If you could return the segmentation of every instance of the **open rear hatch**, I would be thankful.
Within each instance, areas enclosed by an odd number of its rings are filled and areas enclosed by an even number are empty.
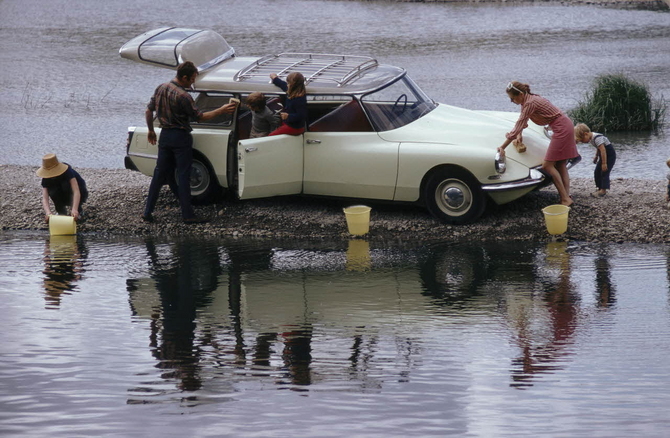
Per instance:
[[[190,61],[196,65],[200,72],[235,56],[235,51],[221,35],[211,30],[203,30],[172,27],[165,27],[146,32],[128,41],[121,47],[119,52],[121,57],[135,61],[172,69],[176,68],[181,62]]]

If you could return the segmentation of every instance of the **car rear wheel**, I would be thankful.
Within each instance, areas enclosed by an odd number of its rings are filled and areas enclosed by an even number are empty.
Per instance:
[[[193,156],[190,178],[190,184],[192,200],[192,203],[197,204],[202,204],[214,201],[216,200],[216,196],[221,193],[221,188],[218,184],[213,171],[205,160],[198,156]],[[174,177],[178,180],[177,176]]]
[[[429,177],[425,186],[423,195],[426,206],[430,213],[444,223],[455,224],[465,224],[474,222],[480,217],[486,207],[486,198],[478,181],[468,172],[462,169],[451,167],[446,167],[436,171]]]

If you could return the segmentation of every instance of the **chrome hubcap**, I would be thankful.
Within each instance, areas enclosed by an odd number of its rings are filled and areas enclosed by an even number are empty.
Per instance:
[[[209,173],[207,169],[203,164],[198,161],[194,161],[192,165],[190,180],[191,191],[193,196],[197,196],[205,191],[209,185]]]
[[[436,205],[444,212],[452,216],[460,216],[468,212],[472,205],[473,201],[473,196],[468,185],[457,179],[448,179],[441,182],[438,186],[435,192]]]
[[[444,200],[445,204],[449,206],[449,208],[456,209],[460,208],[464,202],[464,196],[463,191],[458,188],[454,187],[449,187],[444,193]]]

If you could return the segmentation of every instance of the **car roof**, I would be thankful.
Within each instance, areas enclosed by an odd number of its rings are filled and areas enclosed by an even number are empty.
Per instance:
[[[270,74],[274,73],[284,80],[292,72],[301,72],[306,80],[306,89],[309,94],[361,94],[378,89],[400,77],[406,73],[404,69],[388,65],[381,65],[373,58],[362,56],[298,53],[284,53],[276,55],[268,55],[260,58],[244,57],[233,57],[201,73],[193,86],[199,90],[246,92],[277,92],[278,88],[270,82]]]

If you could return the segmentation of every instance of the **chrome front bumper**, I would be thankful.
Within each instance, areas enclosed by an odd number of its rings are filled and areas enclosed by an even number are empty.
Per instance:
[[[541,170],[541,166],[539,166],[534,168],[530,169],[529,176],[525,179],[509,182],[494,184],[483,185],[482,190],[486,192],[501,192],[536,186],[535,188],[544,187],[552,182],[552,177]],[[572,159],[568,160],[567,169],[569,169],[573,167],[581,161],[582,157],[579,155]]]
[[[514,181],[495,184],[482,185],[482,190],[486,192],[498,192],[514,190],[537,186],[543,186],[549,178],[537,168],[530,169],[529,177],[523,179]]]

